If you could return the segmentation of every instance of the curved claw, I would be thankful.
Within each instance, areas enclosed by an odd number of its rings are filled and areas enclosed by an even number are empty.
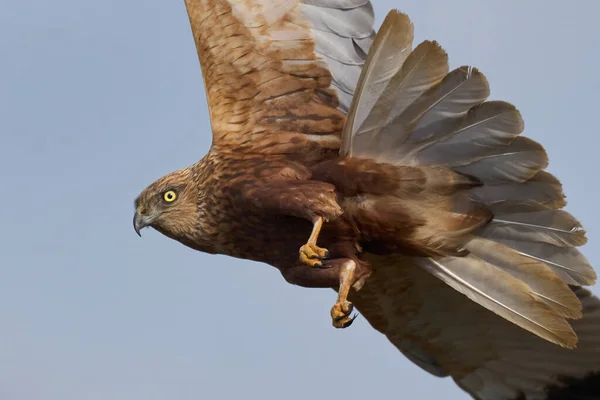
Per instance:
[[[351,326],[354,321],[358,316],[358,314],[354,314],[352,317],[348,317],[338,321],[333,321],[333,326],[339,329],[343,329],[348,327]]]
[[[313,244],[307,243],[301,247],[299,251],[300,255],[300,261],[305,264],[311,267],[323,267],[321,260],[325,259],[329,257],[329,252],[327,249],[321,248]]]
[[[353,304],[347,301],[343,302],[337,303],[332,307],[331,311],[332,323],[334,327],[339,328],[346,328],[350,326],[358,316],[358,312],[352,316],[351,315],[354,308]]]

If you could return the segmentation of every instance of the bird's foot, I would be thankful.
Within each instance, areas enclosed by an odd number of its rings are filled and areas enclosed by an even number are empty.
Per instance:
[[[323,260],[329,257],[329,252],[327,249],[321,248],[311,243],[307,243],[301,247],[299,251],[300,255],[300,261],[305,264],[311,267],[323,267]]]
[[[321,248],[316,245],[317,241],[323,222],[323,218],[321,217],[315,219],[312,232],[306,244],[301,247],[299,251],[300,253],[300,261],[305,264],[311,267],[323,267],[323,263],[321,260],[329,257],[329,252],[327,249]]]
[[[358,315],[358,314],[351,315],[354,307],[352,303],[348,301],[343,301],[335,304],[332,308],[330,313],[332,319],[332,323],[335,328],[346,328],[350,326],[354,321]]]
[[[339,276],[339,284],[337,300],[330,312],[332,323],[335,328],[347,328],[353,323],[357,316],[357,314],[351,316],[354,307],[352,303],[347,300],[348,295],[351,287],[355,281],[357,264],[354,260],[348,259],[344,263],[340,269]]]

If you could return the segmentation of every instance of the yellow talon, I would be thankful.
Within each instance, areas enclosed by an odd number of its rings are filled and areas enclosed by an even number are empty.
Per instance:
[[[333,326],[337,328],[346,328],[350,326],[353,322],[357,315],[351,316],[354,307],[352,303],[347,301],[335,303],[330,312]]]
[[[323,248],[318,247],[316,244],[323,222],[322,218],[319,217],[315,220],[312,232],[306,244],[300,248],[300,261],[305,264],[311,267],[322,267],[322,262],[318,259],[327,258],[329,255],[328,250]]]
[[[306,264],[311,267],[322,267],[322,263],[320,259],[328,257],[328,250],[309,243],[307,243],[300,248],[300,259],[302,263]]]

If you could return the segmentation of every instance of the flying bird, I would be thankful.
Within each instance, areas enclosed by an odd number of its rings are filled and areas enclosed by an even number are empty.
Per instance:
[[[198,163],[163,176],[143,190],[135,201],[134,227],[137,233],[148,226],[195,250],[262,262],[278,268],[287,283],[312,288],[333,288],[338,295],[329,313],[335,328],[348,328],[358,312],[411,361],[437,377],[449,376],[473,398],[487,400],[592,398],[600,398],[600,301],[582,286],[595,284],[596,272],[577,248],[586,242],[585,232],[576,218],[563,209],[566,201],[559,180],[545,170],[549,160],[542,145],[522,135],[525,123],[516,107],[505,101],[489,101],[490,87],[482,71],[468,65],[449,70],[448,55],[436,41],[413,42],[414,27],[408,16],[394,9],[375,33],[373,5],[366,0],[185,0],[207,93],[213,143],[209,151]]]

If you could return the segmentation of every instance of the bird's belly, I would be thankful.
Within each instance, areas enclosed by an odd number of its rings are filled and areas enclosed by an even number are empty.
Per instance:
[[[279,268],[290,267],[298,262],[298,250],[307,241],[312,229],[310,221],[298,218],[274,215],[247,214],[239,218],[232,230],[223,233],[222,242],[226,242],[224,253],[236,257],[266,263]]]

